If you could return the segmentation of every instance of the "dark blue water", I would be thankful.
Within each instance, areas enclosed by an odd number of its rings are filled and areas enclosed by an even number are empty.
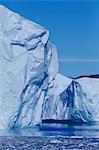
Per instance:
[[[0,130],[0,136],[4,135],[8,135],[9,137],[9,135],[22,136],[67,136],[67,137],[69,136],[82,137],[80,136],[85,137],[95,137],[99,138],[99,124],[88,124],[90,125],[86,124],[76,125],[68,124],[70,125],[66,124],[58,124],[52,123],[54,124],[46,123],[41,125],[40,125],[33,128],[27,128],[21,129],[21,130],[16,128],[12,130]]]
[[[25,128],[20,130],[20,129],[15,128],[12,130],[0,130],[0,148],[1,150],[5,150],[9,149],[9,150],[13,149],[18,150],[36,150],[38,149],[43,150],[47,149],[48,150],[63,150],[67,149],[68,150],[72,149],[89,150],[99,150],[99,124],[89,124],[91,125],[85,124],[64,124],[48,123],[44,123],[40,125],[33,128]]]

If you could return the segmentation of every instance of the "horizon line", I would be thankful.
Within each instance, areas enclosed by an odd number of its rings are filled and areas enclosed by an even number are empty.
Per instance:
[[[97,63],[95,62],[99,63],[99,59],[94,59],[90,58],[92,59],[84,58],[59,58],[59,62],[93,62]]]

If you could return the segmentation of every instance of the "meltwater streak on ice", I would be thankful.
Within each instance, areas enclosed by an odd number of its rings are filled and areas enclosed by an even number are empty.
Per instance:
[[[49,31],[37,24],[22,17],[18,14],[13,12],[1,5],[0,6],[0,129],[19,128],[23,128],[32,127],[38,124],[42,124],[42,120],[50,119],[61,120],[68,120],[85,122],[89,123],[90,122],[99,121],[99,91],[98,93],[99,85],[99,78],[83,77],[78,79],[74,79],[66,77],[58,73],[58,64],[57,51],[55,46],[49,40]]]

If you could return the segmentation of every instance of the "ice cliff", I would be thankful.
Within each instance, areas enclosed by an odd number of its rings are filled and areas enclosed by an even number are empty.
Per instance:
[[[78,79],[74,79],[66,77],[58,73],[58,61],[56,47],[49,40],[49,34],[48,30],[33,22],[24,18],[1,5],[0,6],[0,129],[5,129],[15,127],[21,127],[19,128],[27,127],[31,127],[42,122],[43,119],[60,119],[77,120],[85,122],[94,121],[99,121],[99,104],[99,91],[98,93],[99,85],[99,78],[83,77]]]

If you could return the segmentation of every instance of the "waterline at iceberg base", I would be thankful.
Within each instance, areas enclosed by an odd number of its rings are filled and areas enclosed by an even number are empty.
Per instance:
[[[19,14],[13,12],[1,5],[0,6],[0,84],[0,129],[22,128],[29,128],[42,123],[42,120],[70,120],[73,122],[82,122],[86,123],[97,122],[99,121],[99,91],[98,93],[99,85],[99,76],[87,76],[74,79],[70,78],[64,76],[58,72],[58,60],[56,46],[49,41],[49,31],[37,24],[20,16]]]

